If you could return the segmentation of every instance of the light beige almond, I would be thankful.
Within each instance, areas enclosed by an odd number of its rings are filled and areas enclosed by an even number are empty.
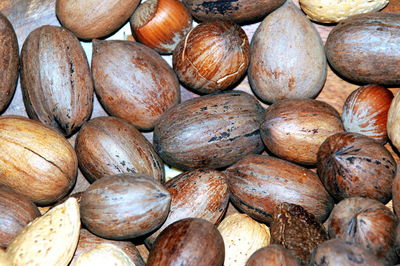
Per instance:
[[[246,214],[235,213],[225,218],[218,227],[218,228],[223,238],[225,246],[225,259],[224,266],[230,266],[245,265],[246,262],[255,251],[270,244],[270,233],[269,229],[266,225],[259,223],[251,218]]]
[[[75,261],[71,266],[83,266],[102,265],[125,266],[135,266],[134,262],[128,257],[122,249],[115,245],[111,244],[99,244],[93,248],[81,254]]]
[[[0,247],[0,266],[6,266],[10,265],[10,263],[7,257],[7,256],[6,252],[2,249]]]
[[[7,252],[8,257],[10,261],[10,265],[19,265],[23,266],[36,265],[55,265],[60,266],[67,265],[72,258],[78,242],[80,227],[80,221],[79,206],[75,198],[70,198],[65,202],[57,206],[50,210],[44,215],[36,219],[25,227],[21,232],[9,246]]]
[[[385,7],[389,2],[389,0],[300,0],[299,2],[302,9],[307,15],[311,19],[318,22],[325,23],[333,23],[338,22],[349,17],[353,15],[365,13],[378,11]]]
[[[387,127],[388,138],[389,138],[394,146],[398,149],[400,149],[400,133],[399,135],[400,129],[400,92],[397,92],[395,96],[391,103],[388,114]]]

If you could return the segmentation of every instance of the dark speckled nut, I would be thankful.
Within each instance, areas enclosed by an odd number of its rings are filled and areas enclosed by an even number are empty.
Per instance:
[[[151,144],[133,125],[119,118],[107,116],[108,117],[98,117],[91,120],[82,127],[77,136],[75,146],[76,154],[77,154],[80,168],[85,177],[91,182],[101,178],[107,175],[113,175],[123,173],[141,173],[146,174],[163,183],[164,181],[164,165]]]
[[[249,154],[260,153],[264,148],[260,135],[259,127],[264,116],[264,110],[254,96],[242,91],[227,91],[220,93],[198,97],[184,102],[170,109],[161,117],[160,122],[156,125],[153,138],[154,148],[165,162],[180,169],[213,168],[221,168],[232,164]]]
[[[332,266],[336,265],[357,266],[361,265],[378,266],[382,266],[386,265],[369,252],[365,250],[353,243],[339,239],[332,239],[320,244],[317,248],[313,250],[312,255],[310,261],[310,266]]]
[[[338,201],[350,197],[367,197],[375,199],[385,203],[389,201],[392,195],[392,185],[396,172],[397,166],[396,162],[390,153],[384,146],[373,139],[357,133],[348,133],[342,132],[329,137],[325,141],[321,146],[318,152],[318,173],[325,187],[332,196]]]
[[[190,10],[193,16],[197,19],[201,21],[220,19],[230,20],[240,24],[252,22],[259,20],[283,4],[286,0],[215,0],[182,0]]]

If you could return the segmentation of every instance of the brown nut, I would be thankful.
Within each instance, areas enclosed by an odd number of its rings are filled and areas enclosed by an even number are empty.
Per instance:
[[[319,221],[323,222],[327,217],[333,207],[333,200],[323,186],[317,175],[310,170],[282,160],[270,156],[260,155],[250,155],[241,160],[228,168],[225,172],[228,178],[228,183],[232,202],[240,209],[252,217],[263,222],[271,223],[275,206],[281,203],[285,202],[297,204],[303,207],[309,212],[315,215]]]
[[[318,162],[317,166],[320,179],[329,193],[338,201],[345,198],[358,196],[372,198],[380,201],[386,203],[390,200],[393,180],[396,174],[397,164],[389,151],[381,144],[368,137],[360,134],[347,132],[342,132],[328,137],[321,146],[318,152]]]
[[[340,239],[332,239],[322,243],[316,248],[313,250],[309,266],[326,265],[338,265],[355,266],[364,265],[377,266],[381,266],[385,265],[376,257],[366,250],[351,242]]]
[[[190,218],[186,219],[180,220],[168,226],[158,237],[148,257],[147,266],[163,265],[167,266],[180,265],[203,266],[222,266],[224,261],[224,243],[222,237],[216,227],[211,223],[205,220],[197,218]]]
[[[171,199],[169,192],[158,182],[148,175],[140,174],[121,174],[117,175],[104,177],[94,182],[82,195],[80,205],[80,210],[82,222],[89,230],[95,234],[105,238],[120,240],[134,238],[149,233],[164,222],[169,212]]]
[[[221,220],[225,213],[228,205],[229,198],[229,194],[227,182],[225,174],[216,170],[203,169],[193,170],[194,171],[187,172],[175,177],[166,183],[165,187],[171,195],[171,206],[170,211],[166,220],[160,228],[145,240],[146,245],[150,248],[152,247],[157,236],[169,225],[176,221],[187,218],[202,218],[214,224],[218,224]]]
[[[242,91],[227,91],[221,93],[199,97],[186,101],[168,110],[161,118],[154,131],[153,141],[155,149],[165,162],[180,169],[209,168],[220,168],[234,163],[249,154],[261,152],[264,148],[259,133],[259,127],[264,115],[264,109],[253,96]]]
[[[121,119],[113,117],[98,117],[91,120],[81,128],[77,136],[75,146],[80,168],[85,177],[91,182],[101,178],[107,175],[112,175],[122,173],[141,173],[146,174],[161,182],[164,182],[164,167],[162,162],[149,141],[132,125]]]
[[[353,132],[365,135],[372,138],[381,143],[386,143],[387,137],[387,125],[389,108],[394,97],[391,91],[381,86],[375,85],[368,85],[360,88],[352,92],[347,98],[343,106],[342,116],[342,120],[345,130],[349,132]]]
[[[0,112],[3,112],[6,108],[11,100],[14,94],[18,77],[19,58],[18,43],[17,37],[13,27],[9,20],[0,12],[0,43],[2,44],[0,47],[0,81]]]
[[[283,159],[303,164],[317,164],[317,153],[320,146],[327,137],[343,130],[343,126],[338,112],[331,106],[324,102],[308,99],[304,100],[286,100],[280,101],[272,105],[266,109],[264,122],[260,125],[262,139],[267,148],[274,154]]]
[[[400,173],[399,168],[396,172],[396,175],[393,181],[392,188],[392,206],[395,213],[399,218],[400,214]],[[399,238],[400,240],[400,235]],[[400,245],[399,246],[400,248]],[[400,253],[399,254],[400,256]]]
[[[92,111],[94,93],[91,75],[85,53],[78,39],[69,31],[61,27],[51,26],[43,26],[31,32],[25,41],[21,53],[21,84],[26,110],[30,117],[56,129],[63,133],[64,135],[69,136],[76,132],[85,121],[89,119]]]
[[[178,76],[179,80],[187,86],[197,92],[204,93],[210,93],[227,89],[238,82],[243,76],[247,70],[249,63],[249,43],[246,33],[237,25],[226,21],[218,20],[216,21],[204,22],[193,28],[177,46],[173,53],[173,67]]]
[[[36,218],[40,216],[40,213],[38,209],[33,203],[33,202],[26,197],[14,191],[10,188],[4,185],[0,185],[0,248],[7,248],[12,241],[25,226]]]
[[[56,14],[62,25],[73,32],[78,38],[85,39],[92,39],[104,37],[114,32],[126,22],[139,4],[140,0],[109,0],[105,1],[101,0],[77,0],[73,1],[67,0],[56,0]]]
[[[309,213],[299,205],[286,203],[278,204],[274,213],[274,219],[270,229],[273,244],[280,244],[289,249],[292,250],[302,265],[307,265],[311,255],[311,251],[324,241],[328,240],[328,235],[323,225],[316,220],[315,216]]]
[[[369,13],[352,16],[342,21],[330,32],[325,45],[326,55],[332,67],[343,77],[355,83],[372,84],[391,86],[400,85],[400,69],[397,67],[400,63],[400,51],[399,47],[400,39],[400,14],[392,13],[373,12]]]
[[[284,0],[260,0],[256,1],[252,0],[226,0],[222,1],[216,0],[211,1],[207,0],[183,0],[183,3],[190,9],[192,14],[197,20],[202,21],[221,19],[227,20],[242,24],[254,22],[265,17],[268,14],[277,8],[285,2]]]
[[[288,99],[311,98],[315,97],[320,91],[324,85],[327,73],[327,64],[322,41],[320,35],[312,24],[296,6],[291,1],[287,1],[281,7],[269,14],[259,26],[251,42],[251,47],[250,51],[251,57],[248,73],[249,82],[254,93],[266,102],[273,103],[279,100]]]
[[[282,245],[272,244],[258,250],[254,253],[250,257],[245,266],[263,266],[267,265],[274,266],[298,266],[300,265],[298,261],[291,251],[285,248]]]
[[[66,195],[75,183],[77,174],[78,163],[76,155],[72,146],[62,135],[38,122],[27,118],[16,116],[4,116],[0,118],[0,184],[5,184],[17,192],[26,196],[34,202],[43,205],[53,203]]]
[[[384,205],[380,202],[372,199],[359,197],[355,197],[345,199],[338,203],[333,210],[328,221],[328,230],[330,238],[338,238],[353,242],[366,250],[376,256],[386,264],[391,264],[395,262],[397,258],[394,251],[396,228],[398,221],[397,217]]]
[[[139,43],[128,41],[115,40],[111,41],[104,41],[94,40],[93,44],[92,67],[93,77],[96,93],[105,110],[114,116],[119,117],[128,121],[140,129],[151,130],[166,110],[178,103],[180,99],[179,82],[174,72],[165,60],[153,50]]]
[[[143,2],[136,10],[130,20],[132,31],[138,41],[149,47],[154,49],[160,53],[172,53],[178,43],[182,40],[192,27],[192,18],[189,12],[183,4],[183,3],[178,0],[148,0],[150,1]]]

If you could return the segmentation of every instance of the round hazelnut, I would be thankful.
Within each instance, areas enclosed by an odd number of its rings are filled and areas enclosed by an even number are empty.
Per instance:
[[[391,103],[394,96],[392,92],[384,87],[376,85],[370,85],[361,87],[351,93],[344,104],[342,114],[342,121],[346,131],[351,132],[359,133],[370,137],[381,143],[385,143],[387,139],[387,126],[388,114]]]
[[[130,22],[132,30],[137,40],[149,47],[154,49],[160,53],[172,53],[176,46],[185,36],[191,28],[192,24],[192,19],[190,13],[183,4],[183,3],[177,0],[150,0],[141,4],[136,10],[131,18]]]
[[[173,67],[178,76],[179,80],[187,86],[197,92],[204,93],[210,93],[227,89],[240,80],[247,70],[249,63],[249,42],[245,32],[237,25],[226,21],[218,20],[216,21],[204,22],[193,28],[177,46],[173,53]]]

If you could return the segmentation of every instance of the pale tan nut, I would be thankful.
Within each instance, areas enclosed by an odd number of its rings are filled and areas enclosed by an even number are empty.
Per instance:
[[[6,266],[10,265],[10,263],[8,259],[7,254],[4,250],[0,248],[0,266]]]
[[[7,255],[11,265],[21,266],[40,265],[55,265],[60,266],[67,265],[72,258],[78,242],[80,227],[80,221],[79,206],[75,198],[70,198],[65,202],[51,209],[44,215],[36,219],[26,226],[10,245],[7,250]]]
[[[307,15],[311,19],[318,22],[325,23],[333,23],[338,22],[349,17],[353,15],[365,13],[378,11],[384,8],[389,2],[389,0],[300,0],[299,2],[302,9]]]
[[[81,254],[75,261],[71,266],[81,266],[104,265],[127,266],[134,266],[135,264],[125,253],[121,248],[115,245],[111,244],[99,244],[93,248]]]
[[[241,214],[237,213],[226,217],[221,223],[218,228],[223,238],[225,246],[225,258],[224,265],[229,266],[244,265],[251,255],[257,250],[270,244],[270,230],[266,225],[259,223],[251,218],[246,214]]]
[[[397,93],[391,103],[388,114],[387,129],[388,137],[391,141],[394,146],[398,149],[400,148],[400,133],[399,135],[400,129],[400,93]]]

